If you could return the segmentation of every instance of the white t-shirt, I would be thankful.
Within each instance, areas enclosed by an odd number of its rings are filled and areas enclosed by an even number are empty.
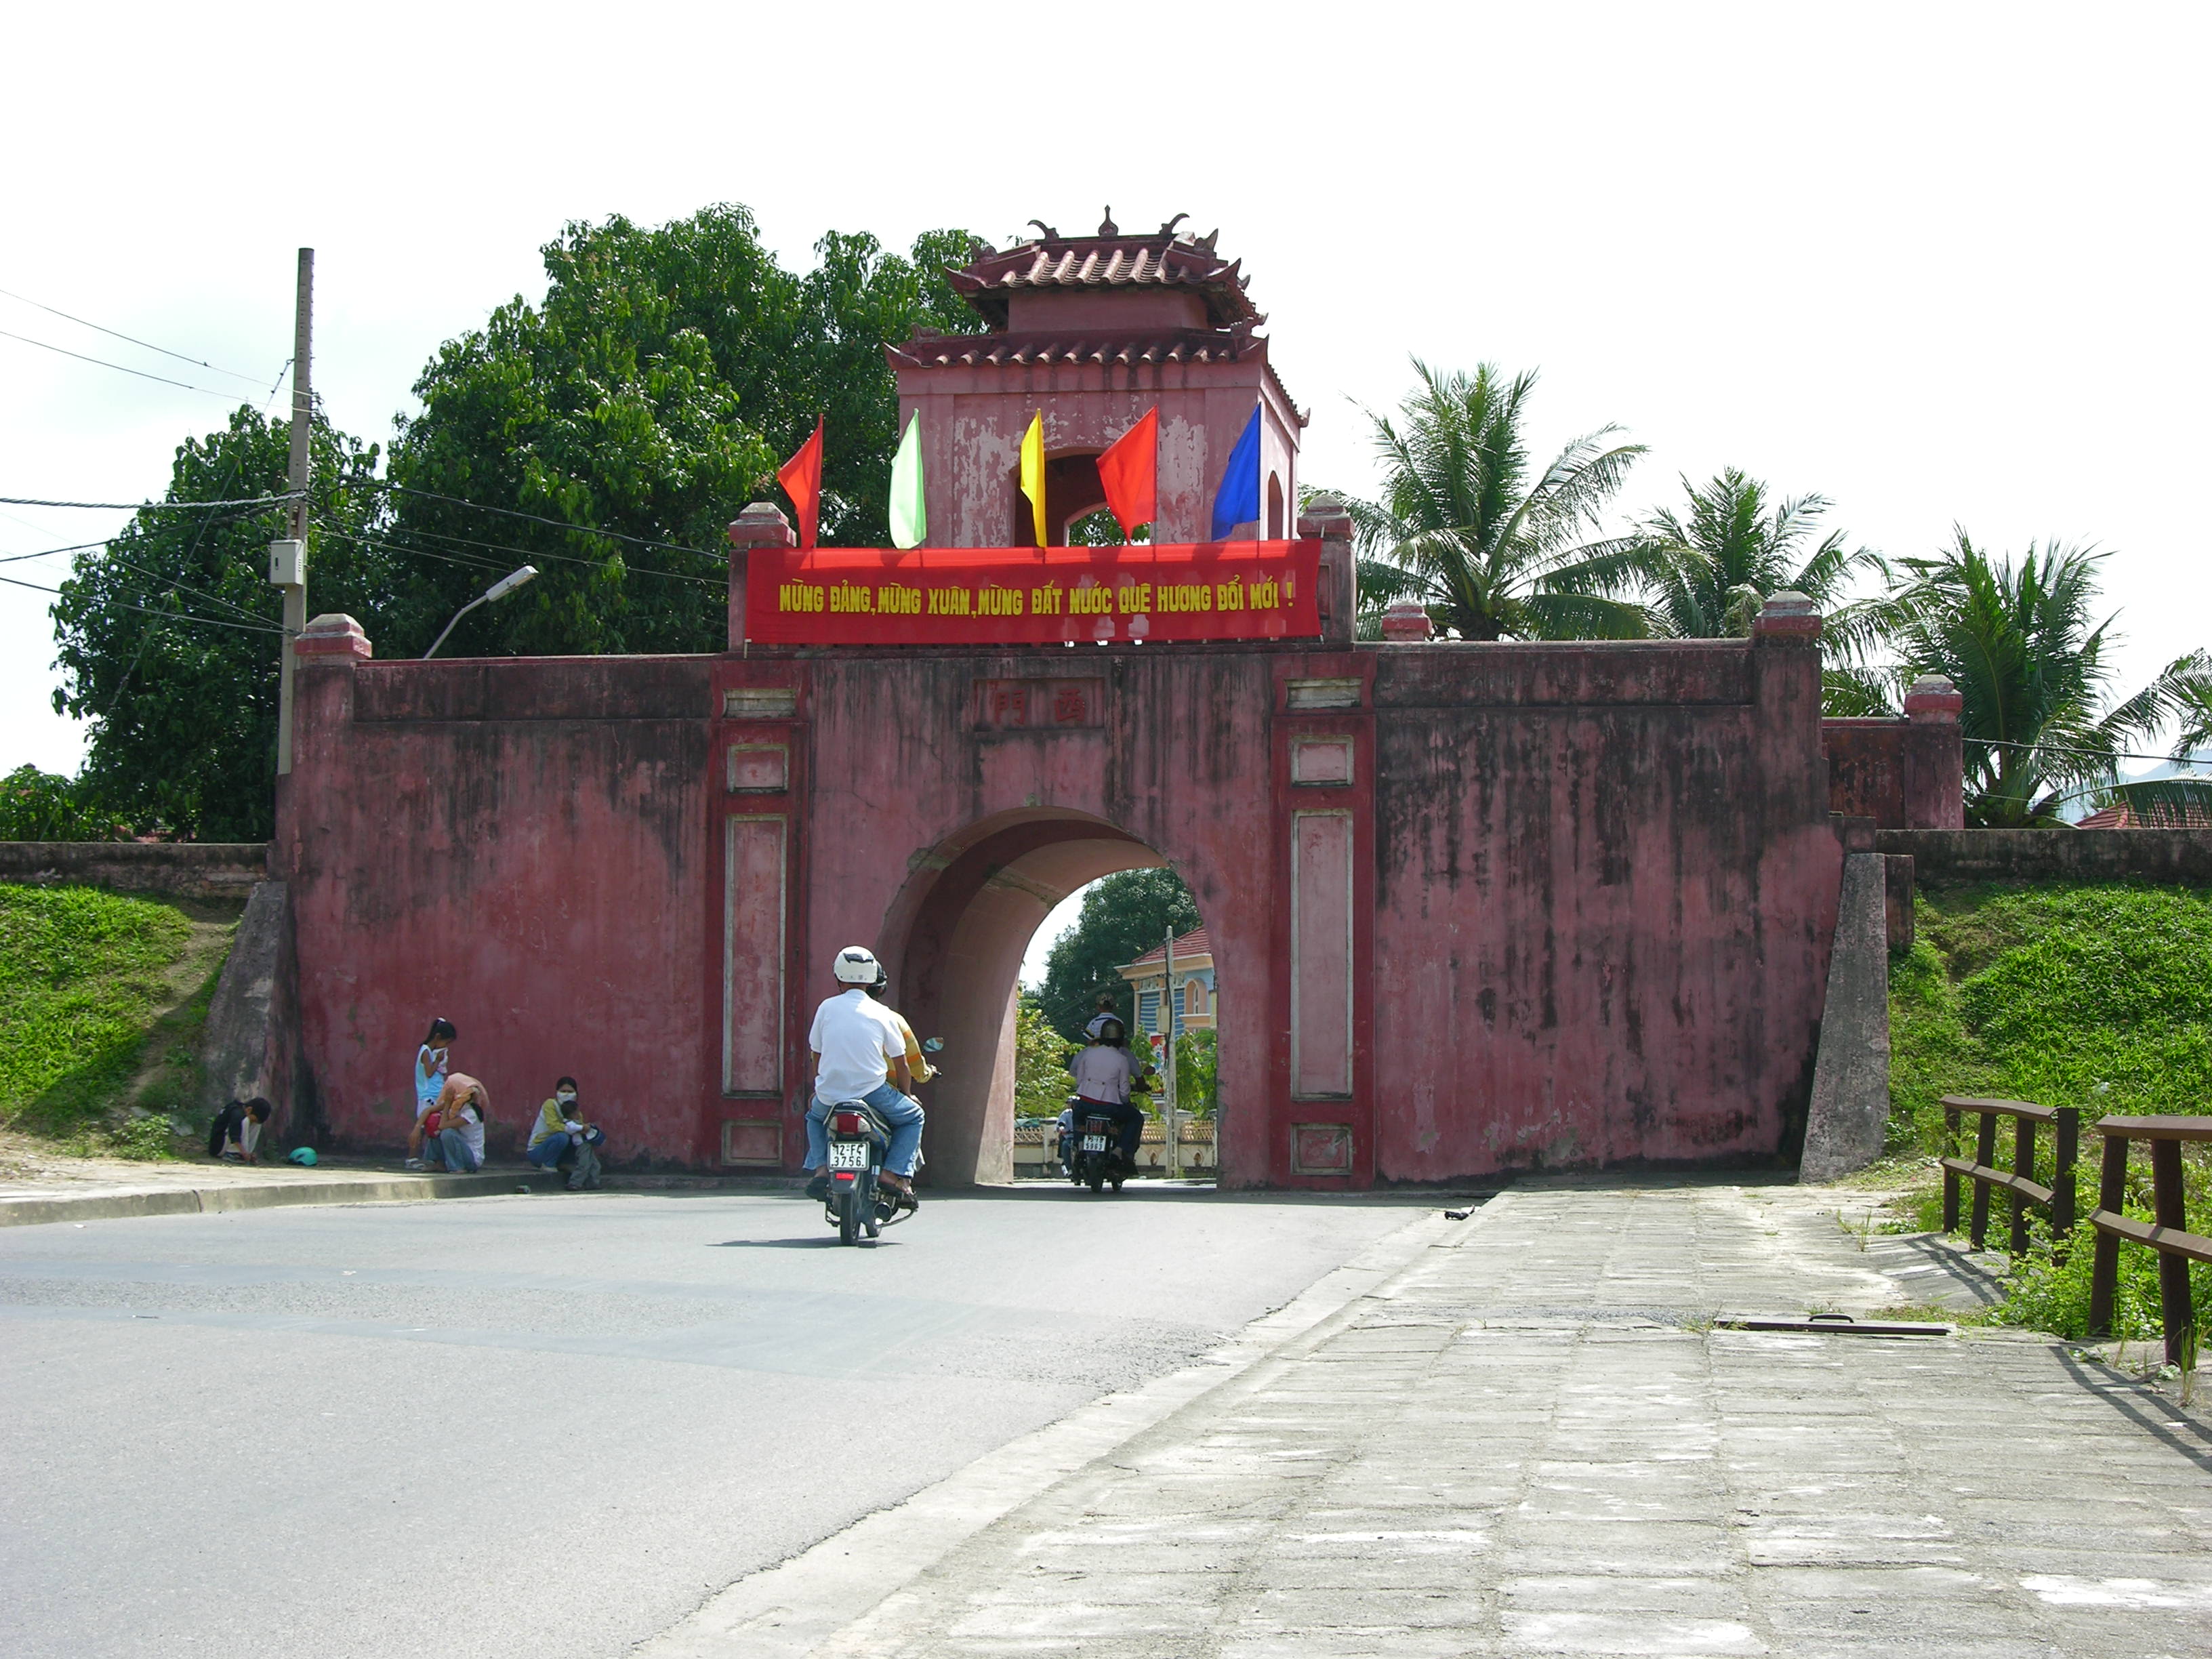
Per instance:
[[[855,988],[824,1000],[817,1010],[808,1041],[810,1049],[821,1056],[815,1091],[817,1098],[831,1103],[862,1097],[889,1080],[889,1060],[905,1057],[905,1039],[896,1017],[861,989]]]
[[[457,1127],[475,1161],[481,1168],[483,1162],[485,1132],[478,1109],[472,1101],[460,1109],[459,1123],[449,1127]]]
[[[1127,1103],[1133,1069],[1125,1049],[1103,1045],[1093,1045],[1082,1049],[1074,1059],[1073,1071],[1077,1093],[1089,1101],[1121,1104]]]

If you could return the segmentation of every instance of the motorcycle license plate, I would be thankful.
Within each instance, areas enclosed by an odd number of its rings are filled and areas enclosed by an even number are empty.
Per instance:
[[[1106,1150],[1106,1137],[1100,1134],[1089,1134],[1082,1137],[1081,1150],[1085,1152],[1102,1152]]]
[[[865,1170],[870,1164],[870,1146],[866,1141],[842,1141],[831,1144],[829,1149],[829,1168],[832,1170]]]

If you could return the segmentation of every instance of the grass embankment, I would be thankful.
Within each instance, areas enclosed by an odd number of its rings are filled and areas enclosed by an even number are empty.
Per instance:
[[[237,904],[120,896],[88,888],[34,888],[0,884],[0,1127],[33,1135],[77,1154],[170,1155],[174,1131],[191,1135],[198,1079],[199,1032],[240,912]]]
[[[2212,894],[2179,887],[2052,884],[1980,885],[1919,895],[1913,949],[1892,962],[1892,1150],[1927,1158],[1942,1151],[1944,1094],[2003,1097],[2081,1108],[2084,1126],[2077,1183],[2083,1211],[2094,1206],[2101,1140],[2087,1126],[2103,1115],[2212,1114]],[[2076,1338],[2085,1334],[2092,1231],[2081,1223],[2064,1266],[2050,1266],[2047,1237],[2019,1267],[1997,1318]],[[2123,1249],[2119,1335],[2147,1337],[2159,1328],[2155,1259],[2148,1249]],[[2185,1151],[2185,1182],[2191,1231],[2212,1232],[2212,1148]],[[2130,1212],[2150,1218],[2148,1152],[2138,1144],[2132,1158]],[[1932,1179],[1916,1194],[1919,1226],[1940,1226],[1940,1197]],[[2212,1267],[2192,1269],[2200,1316],[2212,1312]],[[2050,1181],[2052,1149],[2047,1131],[2039,1148],[2039,1179]],[[2002,1127],[2000,1164],[2011,1166],[2011,1127]],[[1993,1196],[1992,1218],[2009,1213],[2001,1193]]]

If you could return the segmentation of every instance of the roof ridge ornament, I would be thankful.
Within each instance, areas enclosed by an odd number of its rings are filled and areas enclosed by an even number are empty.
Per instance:
[[[1190,216],[1186,212],[1179,212],[1170,220],[1162,224],[1157,234],[1164,238],[1173,238],[1177,227]]]
[[[1097,234],[1101,238],[1112,238],[1120,235],[1119,228],[1112,217],[1110,204],[1104,207],[1102,222]]]

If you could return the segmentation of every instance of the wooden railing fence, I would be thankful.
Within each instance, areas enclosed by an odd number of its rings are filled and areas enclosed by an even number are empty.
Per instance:
[[[2118,1286],[2119,1249],[2123,1240],[2147,1246],[2159,1253],[2161,1317],[2166,1362],[2185,1370],[2194,1369],[2196,1323],[2189,1275],[2190,1261],[2212,1263],[2212,1239],[2186,1231],[2181,1148],[2185,1142],[2212,1142],[2212,1116],[2107,1116],[2094,1126],[2104,1139],[2098,1209],[2089,1218],[2098,1234],[2092,1268],[2089,1334],[2099,1339],[2110,1335]],[[2130,1141],[2148,1141],[2150,1149],[2154,1221],[2148,1224],[2123,1215]]]
[[[1975,1249],[1984,1247],[1990,1188],[2002,1188],[2012,1195],[2008,1250],[2016,1256],[2029,1248],[2028,1206],[2031,1202],[2047,1208],[2055,1249],[2063,1255],[2075,1221],[2079,1112],[2073,1107],[2051,1108],[2024,1102],[1948,1096],[1940,1102],[1945,1111],[1945,1156],[1939,1160],[1943,1170],[1943,1225],[1946,1232],[1958,1231],[1962,1181],[1972,1183],[1969,1240]],[[2037,1125],[2052,1123],[2055,1130],[2054,1176],[2049,1188],[2034,1181]],[[2014,1122],[2013,1170],[2008,1172],[1995,1168],[1998,1119],[2009,1116]],[[1964,1115],[1978,1116],[1975,1156],[1971,1160],[1956,1156],[1960,1127]]]

